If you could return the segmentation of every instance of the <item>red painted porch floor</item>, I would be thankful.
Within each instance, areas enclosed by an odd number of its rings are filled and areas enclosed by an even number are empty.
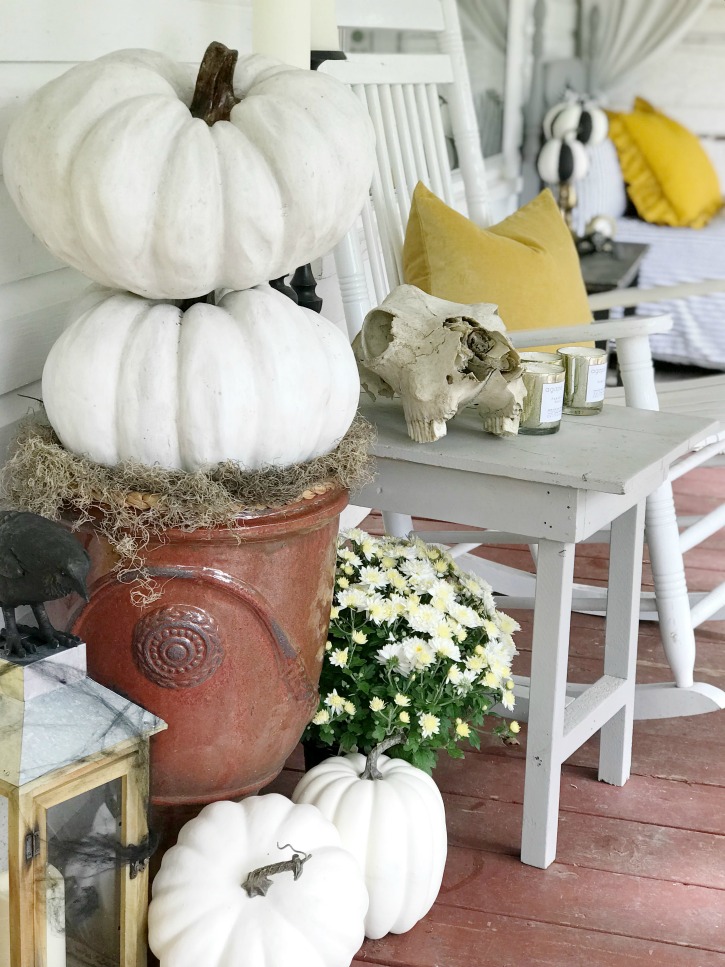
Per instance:
[[[354,964],[393,967],[639,967],[725,967],[725,711],[702,716],[635,723],[632,777],[622,789],[598,782],[596,775],[597,737],[591,740],[568,761],[563,770],[557,859],[546,872],[522,865],[518,859],[526,734],[523,726],[520,747],[504,747],[491,740],[462,760],[441,760],[434,774],[446,801],[450,851],[441,893],[429,915],[407,934],[365,942]],[[570,679],[590,682],[599,676],[604,623],[601,618],[573,615],[570,655]],[[677,483],[677,502],[680,513],[701,513],[725,496],[725,469],[701,469]],[[685,555],[690,590],[707,590],[725,578],[725,532]],[[725,622],[709,622],[697,630],[697,679],[725,687]],[[656,624],[640,624],[638,681],[671,680]],[[606,547],[585,545],[578,556],[577,578],[602,582],[606,566]],[[526,675],[530,653],[530,614],[512,612],[523,627],[515,639],[520,652],[513,671]],[[299,749],[273,787],[290,793],[302,767]],[[524,566],[528,552],[521,548],[496,548],[497,560]],[[381,529],[374,516],[361,525],[372,531]]]

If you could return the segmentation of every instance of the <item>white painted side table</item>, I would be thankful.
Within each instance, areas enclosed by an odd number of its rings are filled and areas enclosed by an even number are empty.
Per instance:
[[[356,502],[385,511],[513,532],[539,542],[537,582],[534,611],[521,860],[544,869],[555,859],[561,764],[599,729],[601,733],[599,780],[623,786],[630,771],[645,498],[666,479],[669,464],[714,430],[712,421],[651,411],[605,406],[601,414],[589,417],[565,417],[558,434],[500,439],[484,433],[474,409],[467,409],[448,424],[448,436],[432,444],[417,444],[407,437],[401,404],[396,400],[371,402],[364,396],[360,412],[378,427],[377,477],[355,497]],[[575,545],[611,523],[609,586],[603,676],[591,686],[579,688],[576,699],[567,700],[567,670]]]

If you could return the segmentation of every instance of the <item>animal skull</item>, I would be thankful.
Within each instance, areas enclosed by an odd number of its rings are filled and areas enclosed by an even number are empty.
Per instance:
[[[409,436],[417,442],[432,442],[446,435],[446,421],[454,416],[460,408],[476,400],[484,420],[484,428],[499,434],[516,433],[525,391],[520,374],[519,356],[505,335],[505,328],[494,305],[483,303],[464,305],[436,298],[411,285],[402,285],[395,289],[379,307],[369,312],[353,344],[363,387],[372,397],[401,395]]]

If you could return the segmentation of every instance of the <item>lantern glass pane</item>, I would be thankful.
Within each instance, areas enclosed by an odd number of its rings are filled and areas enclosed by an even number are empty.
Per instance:
[[[122,784],[119,778],[50,808],[47,812],[49,953],[48,967],[63,967],[63,961],[50,959],[51,932],[54,925],[65,932],[66,967],[120,967],[120,949],[121,863],[119,857]]]
[[[10,960],[9,933],[9,897],[8,872],[8,800],[0,794],[0,964],[9,964]]]

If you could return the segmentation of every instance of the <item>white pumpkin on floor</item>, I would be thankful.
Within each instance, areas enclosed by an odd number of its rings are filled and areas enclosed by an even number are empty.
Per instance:
[[[21,109],[8,134],[4,154],[4,181],[26,223],[54,254],[99,283],[154,298],[194,298],[218,288],[243,289],[283,275],[329,251],[343,237],[362,208],[371,182],[375,155],[372,123],[350,87],[323,73],[301,70],[255,55],[240,58],[235,70],[236,52],[215,43],[203,60],[223,81],[207,83],[207,90],[220,91],[222,110],[203,112],[188,68],[148,49],[119,51],[76,66],[37,91]]]
[[[347,967],[364,940],[363,921],[369,898],[356,860],[340,844],[340,837],[333,825],[311,806],[296,805],[279,794],[250,797],[241,802],[217,802],[207,806],[180,830],[177,844],[166,852],[154,881],[149,912],[149,946],[164,967],[289,967],[296,963],[308,967]],[[279,870],[264,868],[281,864],[286,868]]]
[[[131,294],[93,287],[80,299],[71,314],[73,321],[52,347],[43,372],[42,393],[48,417],[65,448],[110,467],[126,460],[191,472],[230,459],[252,470],[266,465],[287,466],[330,452],[345,434],[354,417],[360,395],[356,362],[346,336],[333,324],[266,285],[239,292],[227,292],[216,305],[198,302],[184,312],[174,304],[150,301]]]
[[[444,805],[439,791],[431,776],[402,760],[381,755],[368,767],[371,758],[356,753],[329,758],[306,773],[293,792],[294,802],[314,804],[338,829],[343,845],[355,856],[363,870],[371,903],[365,921],[365,935],[376,940],[389,932],[403,933],[411,929],[431,908],[439,892],[447,854],[447,838]]]

